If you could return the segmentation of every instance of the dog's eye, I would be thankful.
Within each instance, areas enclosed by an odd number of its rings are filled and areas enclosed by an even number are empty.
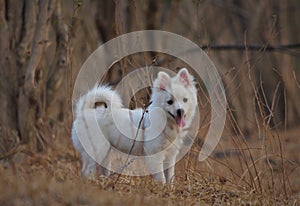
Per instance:
[[[174,104],[173,103],[173,100],[171,99],[166,102],[170,105]]]
[[[104,102],[95,102],[94,108],[105,106],[103,107],[107,108],[107,104]]]
[[[186,102],[189,100],[187,98],[183,98],[183,102],[187,103]]]

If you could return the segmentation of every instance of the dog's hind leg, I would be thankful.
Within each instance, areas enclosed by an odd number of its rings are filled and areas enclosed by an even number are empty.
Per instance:
[[[98,165],[98,174],[99,176],[103,175],[107,177],[109,177],[111,173],[110,170],[111,166],[111,162],[109,158],[105,158],[101,165]]]
[[[84,151],[83,151],[81,155],[82,155],[82,164],[81,175],[82,175],[88,178],[93,178],[95,174],[96,168],[96,164],[94,160]]]

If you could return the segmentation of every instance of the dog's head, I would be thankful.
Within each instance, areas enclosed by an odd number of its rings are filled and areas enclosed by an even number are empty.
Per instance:
[[[177,74],[177,75],[172,78],[165,72],[159,72],[157,78],[154,83],[153,97],[153,101],[157,101],[154,103],[163,109],[173,118],[174,118],[178,126],[184,128],[189,127],[196,112],[197,102],[197,91],[195,85],[193,76],[188,73],[187,69],[183,68]]]

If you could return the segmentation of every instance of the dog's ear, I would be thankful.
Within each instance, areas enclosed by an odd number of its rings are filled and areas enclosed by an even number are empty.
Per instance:
[[[186,87],[188,87],[192,85],[193,83],[193,77],[191,76],[186,68],[183,68],[178,72],[177,77],[179,78],[177,78],[180,83],[181,83]]]
[[[171,81],[171,80],[170,76],[166,73],[161,71],[161,72],[158,73],[157,83],[158,84],[154,86],[161,88],[159,89],[163,90],[166,90],[166,88],[170,87]]]

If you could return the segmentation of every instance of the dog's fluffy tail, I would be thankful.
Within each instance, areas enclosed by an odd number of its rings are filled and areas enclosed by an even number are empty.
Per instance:
[[[95,86],[94,88],[90,90],[84,95],[80,98],[77,104],[76,109],[76,116],[80,115],[84,110],[91,109],[96,109],[99,107],[103,107],[103,109],[108,110],[109,110],[113,107],[114,108],[119,108],[123,107],[121,98],[117,92],[113,91],[111,87],[107,86]]]

